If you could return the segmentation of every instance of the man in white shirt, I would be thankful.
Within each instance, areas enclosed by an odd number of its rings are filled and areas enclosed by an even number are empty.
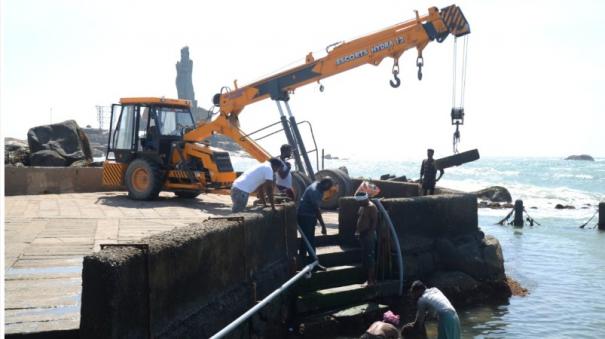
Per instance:
[[[420,280],[415,280],[410,289],[410,293],[413,299],[417,301],[417,311],[416,318],[413,325],[416,329],[421,328],[424,324],[427,311],[438,318],[438,339],[460,339],[460,324],[458,316],[454,308],[450,302],[440,290],[436,288],[427,288]]]
[[[243,173],[233,182],[231,190],[231,199],[233,203],[232,208],[232,213],[240,212],[244,210],[247,204],[250,193],[255,192],[262,184],[264,188],[260,190],[261,193],[266,192],[273,210],[275,209],[273,196],[274,174],[277,170],[283,166],[283,162],[276,158],[271,158],[269,161],[259,164],[247,170]]]
[[[279,191],[286,194],[293,202],[294,199],[294,193],[292,189],[292,182],[291,165],[287,160],[291,158],[292,152],[292,147],[288,144],[283,144],[280,148],[280,154],[279,158],[285,164],[277,171],[276,180],[276,185]]]

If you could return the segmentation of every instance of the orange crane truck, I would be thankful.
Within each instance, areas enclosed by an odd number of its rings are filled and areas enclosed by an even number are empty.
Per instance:
[[[232,139],[258,161],[263,162],[270,158],[270,154],[239,128],[238,116],[246,106],[258,101],[270,98],[276,102],[288,143],[292,145],[297,168],[311,178],[315,176],[294,117],[288,104],[290,96],[296,88],[367,64],[378,65],[387,57],[393,59],[391,87],[400,86],[398,59],[406,51],[415,47],[418,54],[416,64],[420,81],[424,64],[422,52],[431,41],[443,42],[450,33],[457,38],[470,33],[470,27],[459,7],[452,5],[439,10],[435,7],[428,8],[428,14],[420,16],[417,11],[415,18],[348,42],[342,42],[328,46],[325,56],[317,59],[309,52],[303,64],[239,88],[235,80],[233,89],[225,87],[213,97],[213,110],[218,116],[210,122],[195,123],[190,109],[192,104],[185,100],[157,98],[122,98],[119,103],[112,106],[112,111],[107,158],[103,166],[103,183],[112,186],[126,186],[131,198],[139,200],[152,200],[163,190],[174,192],[178,197],[191,198],[210,188],[228,188],[236,177],[228,153],[213,148],[203,141],[215,134],[222,134]],[[452,122],[461,116],[455,116],[452,109]]]

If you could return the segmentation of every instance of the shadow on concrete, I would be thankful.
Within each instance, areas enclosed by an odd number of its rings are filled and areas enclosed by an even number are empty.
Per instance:
[[[195,209],[214,214],[231,214],[231,206],[227,204],[215,202],[209,202],[198,198],[192,199],[186,199],[175,197],[159,197],[152,201],[139,201],[130,199],[127,195],[122,195],[118,196],[104,196],[97,198],[95,204],[101,204],[106,206],[139,209],[149,209],[174,207]]]

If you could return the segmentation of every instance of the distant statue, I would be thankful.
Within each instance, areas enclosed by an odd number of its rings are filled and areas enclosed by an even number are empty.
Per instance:
[[[193,61],[189,57],[189,51],[187,45],[181,49],[181,60],[176,63],[177,76],[176,79],[176,84],[178,96],[179,99],[186,99],[195,102],[195,95],[193,87],[192,78],[192,73]]]

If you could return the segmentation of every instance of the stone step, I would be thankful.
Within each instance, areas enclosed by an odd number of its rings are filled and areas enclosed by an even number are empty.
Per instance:
[[[366,278],[361,265],[347,265],[343,266],[328,267],[326,271],[315,271],[310,279],[302,279],[296,288],[296,291],[300,294],[344,285],[348,285],[358,283],[363,283]]]
[[[302,333],[296,333],[296,336],[292,335],[291,338],[313,338],[342,336],[344,333],[353,336],[357,336],[365,330],[371,323],[382,318],[382,314],[388,310],[388,306],[372,302],[347,307],[301,318],[298,322],[298,330],[302,329]]]
[[[324,246],[317,248],[317,255],[319,259],[320,264],[327,267],[339,266],[348,265],[353,265],[357,264],[361,262],[361,248],[344,248],[340,246]]]
[[[337,234],[330,234],[326,235],[320,235],[315,237],[315,243],[316,247],[327,246],[334,246],[339,244],[339,235]]]
[[[326,267],[330,267],[350,265],[355,265],[361,263],[361,249],[353,247],[343,247],[336,245],[331,246],[321,246],[316,248],[316,253],[319,259],[320,264]],[[300,270],[308,263],[308,259],[302,260],[299,256],[298,258],[297,269]]]
[[[381,282],[377,286],[371,287],[364,286],[360,284],[354,284],[325,289],[307,293],[297,297],[296,304],[296,309],[298,314],[306,314],[323,310],[336,309],[348,305],[360,303],[380,297],[393,295],[397,293],[398,285],[398,281],[390,280]]]

